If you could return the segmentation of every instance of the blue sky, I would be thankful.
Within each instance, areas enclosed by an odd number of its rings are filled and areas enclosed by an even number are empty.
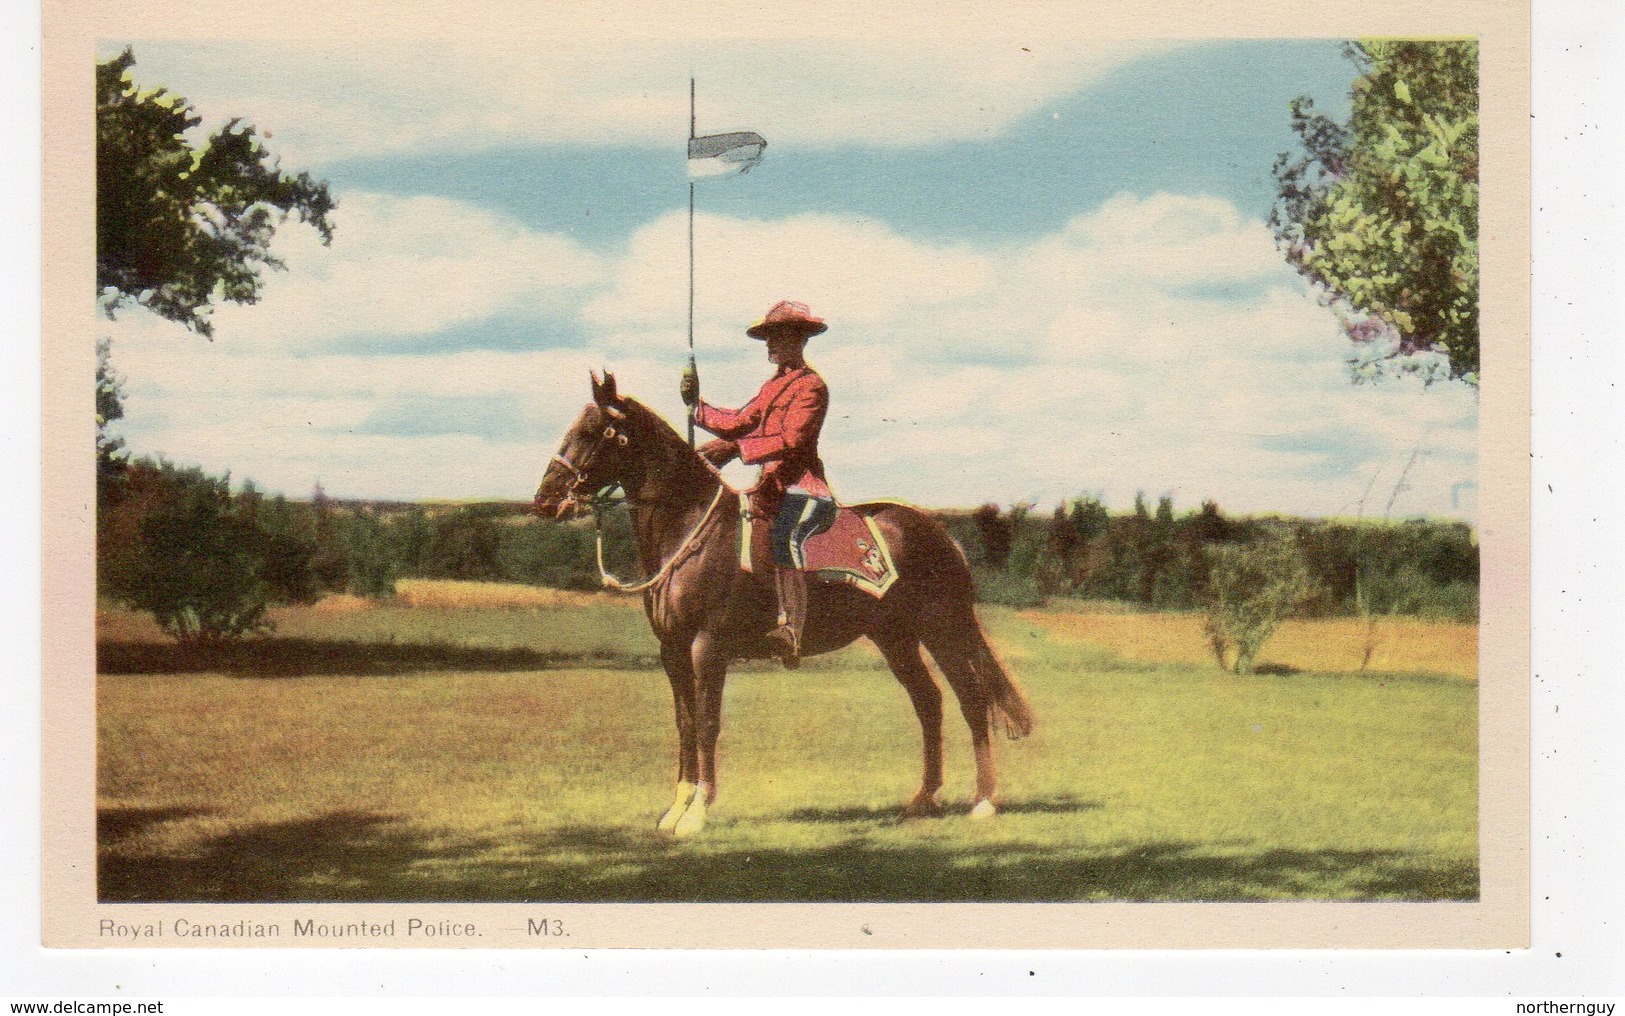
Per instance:
[[[699,68],[699,132],[757,129],[769,139],[766,160],[748,176],[698,186],[696,340],[708,399],[743,402],[771,369],[741,330],[781,297],[805,301],[832,325],[808,350],[835,393],[824,451],[838,494],[849,500],[886,496],[947,505],[1056,499],[1091,491],[1124,508],[1140,489],[1189,509],[1210,496],[1230,511],[1352,515],[1374,475],[1386,490],[1413,449],[1423,448],[1397,512],[1474,517],[1477,405],[1460,385],[1350,385],[1336,320],[1280,261],[1267,232],[1273,158],[1292,144],[1286,103],[1301,93],[1341,116],[1352,71],[1335,41],[1041,45],[990,40],[918,52],[852,43],[641,47],[626,52],[462,50],[135,42],[137,83],[172,87],[214,120],[241,115],[267,131],[286,165],[329,180],[340,203],[333,247],[290,225],[275,246],[291,270],[272,276],[261,304],[219,309],[212,344],[134,312],[106,325],[127,391],[129,444],[302,496],[317,482],[335,496],[432,498],[527,497],[559,434],[586,398],[586,369],[610,366],[628,390],[676,420],[675,376],[686,352],[686,188],[682,159],[690,68]]]
[[[1336,42],[1245,42],[1189,48],[1158,54],[1115,70],[1093,87],[1044,102],[1043,108],[984,137],[904,147],[873,143],[816,143],[789,137],[770,139],[770,157],[754,173],[751,187],[725,182],[703,186],[706,209],[747,219],[832,210],[883,220],[907,237],[936,241],[1030,238],[1058,229],[1076,213],[1124,191],[1144,196],[1167,190],[1224,197],[1252,216],[1266,217],[1274,196],[1270,160],[1293,144],[1285,106],[1295,95],[1310,94],[1332,115],[1346,115],[1350,67]],[[501,210],[536,230],[566,231],[595,248],[622,244],[633,229],[663,212],[684,208],[684,152],[681,145],[597,148],[529,146],[318,163],[315,170],[341,188],[396,194],[435,194]],[[700,133],[732,130],[738,125],[700,122]]]

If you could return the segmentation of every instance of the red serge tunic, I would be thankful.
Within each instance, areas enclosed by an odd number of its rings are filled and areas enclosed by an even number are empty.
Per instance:
[[[752,505],[758,515],[775,515],[785,491],[794,486],[816,497],[833,499],[818,452],[818,436],[828,410],[829,392],[822,378],[808,365],[792,369],[781,367],[746,406],[736,411],[710,406],[702,401],[695,411],[695,423],[708,431],[738,443],[742,461],[748,464],[764,464],[758,484],[752,491]]]

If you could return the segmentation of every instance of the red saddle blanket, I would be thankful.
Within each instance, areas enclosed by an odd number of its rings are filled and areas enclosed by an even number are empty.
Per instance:
[[[867,512],[860,507],[839,506],[834,524],[829,530],[809,538],[804,542],[805,571],[826,582],[849,584],[877,598],[882,597],[897,579],[897,571],[884,537]],[[771,519],[753,518],[741,512],[741,566],[743,570],[770,575],[774,567],[771,549]]]

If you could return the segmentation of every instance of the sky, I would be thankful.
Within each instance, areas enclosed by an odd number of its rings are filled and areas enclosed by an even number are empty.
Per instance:
[[[589,398],[588,370],[612,369],[622,389],[680,423],[677,376],[687,356],[687,140],[690,73],[697,78],[697,133],[755,130],[769,139],[764,162],[747,175],[697,185],[695,346],[707,402],[742,405],[773,370],[744,329],[781,298],[802,301],[831,325],[807,350],[833,393],[820,447],[836,494],[847,502],[890,497],[943,508],[1097,496],[1121,511],[1141,492],[1187,511],[1212,498],[1228,513],[1476,518],[1477,394],[1458,382],[1351,384],[1338,320],[1284,263],[1267,228],[1275,155],[1292,147],[1287,102],[1304,93],[1334,117],[1346,114],[1353,70],[1335,41],[1043,44],[993,40],[921,48],[844,42],[652,43],[617,51],[562,44],[542,56],[529,47],[105,41],[103,57],[134,45],[136,83],[180,92],[213,124],[238,116],[258,126],[285,167],[328,180],[338,202],[332,246],[290,222],[272,246],[289,271],[270,273],[258,304],[217,308],[212,343],[138,309],[98,322],[126,388],[121,432],[134,452],[202,466],[285,494],[384,499],[528,499],[564,430]]]

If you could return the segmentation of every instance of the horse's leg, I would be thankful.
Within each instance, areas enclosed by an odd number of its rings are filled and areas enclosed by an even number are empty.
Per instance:
[[[992,703],[974,669],[976,647],[963,632],[943,626],[925,636],[925,644],[958,698],[962,713],[970,729],[976,768],[976,796],[969,816],[974,819],[988,818],[995,814],[993,799],[996,788],[996,776],[991,735],[992,725]]]
[[[716,756],[721,727],[722,697],[728,659],[711,638],[702,633],[692,647],[691,665],[696,676],[697,704],[697,777],[695,793],[692,802],[676,822],[674,832],[679,838],[694,835],[704,827],[709,806],[715,801],[718,791]]]
[[[919,643],[916,638],[892,636],[874,639],[889,666],[908,694],[920,724],[923,743],[923,769],[921,786],[910,802],[901,811],[904,818],[935,816],[943,814],[935,797],[943,782],[943,704],[940,690],[921,657]]]
[[[694,798],[699,774],[697,747],[697,687],[688,645],[662,643],[661,658],[672,688],[678,743],[677,783],[674,802],[658,822],[657,828],[663,831],[673,830]]]

